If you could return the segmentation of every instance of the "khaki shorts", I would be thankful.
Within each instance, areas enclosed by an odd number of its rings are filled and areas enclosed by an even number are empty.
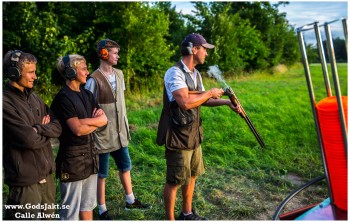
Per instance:
[[[204,171],[204,166],[201,146],[193,150],[172,150],[166,149],[165,153],[167,168],[166,178],[167,182],[171,184],[184,185],[188,185],[192,176],[199,176],[203,174],[205,170]]]

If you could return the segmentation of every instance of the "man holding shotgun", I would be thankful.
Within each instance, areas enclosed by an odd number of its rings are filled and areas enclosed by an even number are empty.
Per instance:
[[[223,89],[215,88],[205,91],[200,73],[194,67],[199,64],[204,64],[206,56],[208,55],[206,50],[214,48],[214,45],[207,43],[203,36],[193,33],[185,37],[181,45],[182,59],[173,66],[167,70],[164,79],[164,89],[163,100],[164,104],[158,128],[157,141],[158,145],[165,145],[166,149],[165,154],[167,167],[166,180],[164,191],[164,200],[167,220],[174,220],[174,210],[177,190],[181,185],[183,201],[182,210],[177,220],[208,220],[198,215],[192,207],[192,201],[195,185],[196,177],[204,174],[204,168],[201,145],[202,139],[202,122],[200,114],[200,109],[201,105],[208,106],[215,106],[228,105],[231,109],[237,113],[241,112],[241,106],[235,106],[227,99],[225,100],[220,98],[224,93]]]

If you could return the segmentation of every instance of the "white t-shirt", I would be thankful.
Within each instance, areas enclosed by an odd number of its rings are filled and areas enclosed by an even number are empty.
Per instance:
[[[175,91],[182,88],[187,88],[186,79],[185,74],[177,67],[173,66],[166,71],[164,78],[164,82],[167,94],[170,102],[171,102],[175,100],[172,94]],[[204,87],[202,83],[202,79],[200,74],[198,70],[194,69],[194,72],[191,72],[185,64],[181,61],[183,65],[185,71],[190,74],[191,78],[194,80],[195,86],[196,88],[197,86],[196,76],[198,76],[199,80],[202,85],[202,90],[205,91]]]

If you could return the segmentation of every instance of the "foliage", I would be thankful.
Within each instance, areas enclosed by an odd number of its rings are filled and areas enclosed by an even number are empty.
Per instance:
[[[92,37],[93,28],[80,29],[73,35],[68,36],[67,28],[74,28],[74,22],[76,17],[73,17],[74,13],[70,14],[70,11],[73,11],[71,5],[66,5],[64,13],[62,3],[46,2],[4,2],[3,6],[4,28],[4,53],[11,49],[19,49],[33,54],[38,58],[36,91],[40,94],[46,103],[50,103],[53,97],[59,88],[51,83],[51,74],[56,68],[56,61],[58,57],[69,53],[79,53],[84,55],[89,49],[87,42]],[[65,19],[65,23],[60,21]],[[82,19],[83,17],[78,17]]]
[[[186,17],[180,13],[177,13],[176,10],[175,6],[171,7],[171,2],[157,2],[155,5],[167,15],[170,23],[169,24],[169,35],[165,37],[167,41],[168,44],[171,45],[175,53],[174,54],[171,58],[171,61],[176,61],[180,59],[181,57],[180,47],[179,47],[185,36],[189,33],[194,32],[195,29],[190,26],[185,24],[186,20]]]
[[[96,18],[94,23],[96,27],[104,26],[108,27],[103,34],[103,36],[114,39],[121,45],[120,60],[120,66],[124,71],[127,89],[130,90],[146,90],[157,86],[158,83],[164,74],[162,71],[170,66],[169,59],[174,53],[171,47],[167,44],[166,39],[168,35],[169,19],[162,10],[156,7],[152,7],[146,2],[125,2],[116,4],[107,2],[98,5],[97,14],[102,14]]]
[[[218,64],[224,70],[242,70],[250,67],[250,61],[256,60],[262,62],[268,56],[268,48],[264,47],[263,43],[261,40],[260,33],[250,26],[249,20],[243,20],[238,14],[232,15],[228,14],[228,7],[227,9],[213,18],[212,33],[210,36],[214,41],[216,47],[212,56],[208,57],[208,64]],[[259,64],[259,68],[266,68],[266,64]]]
[[[332,41],[334,42],[332,42],[335,55],[335,58],[337,62],[346,62],[347,60],[347,55],[346,51],[345,40],[338,37],[337,38]],[[306,44],[306,50],[308,58],[309,63],[318,63],[321,61],[320,58],[318,49],[317,45],[310,44]],[[323,48],[326,61],[328,63],[330,62],[327,48],[327,43],[326,41],[322,41]]]
[[[3,2],[3,53],[11,49],[20,49],[34,54],[38,59],[36,90],[40,93],[48,105],[58,90],[58,86],[53,85],[52,73],[56,71],[55,64],[59,56],[75,53],[84,55],[88,62],[90,72],[96,69],[100,63],[95,51],[96,42],[107,37],[118,42],[121,47],[119,63],[117,67],[123,70],[125,76],[127,92],[144,91],[159,91],[162,86],[162,79],[165,72],[173,63],[179,60],[180,54],[179,46],[184,37],[189,33],[196,32],[200,33],[210,42],[216,45],[215,50],[208,50],[209,55],[205,64],[197,67],[202,71],[209,65],[218,64],[224,72],[233,76],[243,71],[261,70],[272,67],[280,63],[290,65],[300,60],[300,55],[297,38],[293,28],[288,23],[285,13],[279,13],[278,8],[288,2],[278,2],[274,4],[267,2],[193,2],[194,7],[193,14],[189,15],[178,14],[171,2],[159,2]],[[343,41],[336,39],[334,43],[337,59],[345,61],[346,53],[343,46]]]
[[[299,60],[298,42],[292,27],[289,25],[284,13],[278,13],[278,6],[287,3],[282,2],[272,5],[268,2],[195,2],[195,8],[197,9],[196,16],[191,21],[200,28],[199,30],[206,36],[210,36],[209,40],[218,44],[220,48],[214,52],[220,51],[216,57],[208,59],[216,64],[221,64],[225,71],[262,69],[274,66],[280,63],[292,64]],[[225,47],[221,44],[224,39]]]

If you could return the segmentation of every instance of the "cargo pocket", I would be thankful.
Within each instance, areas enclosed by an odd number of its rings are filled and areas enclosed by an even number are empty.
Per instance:
[[[171,148],[178,149],[192,149],[191,146],[191,137],[193,121],[189,123],[184,125],[179,125],[175,123],[177,122],[171,121],[171,126],[169,130],[169,134],[167,138],[167,146]]]
[[[184,165],[184,161],[181,152],[167,150],[166,153],[167,166],[166,179],[168,183],[173,184],[181,185],[185,183],[186,179],[186,169]]]
[[[85,163],[85,159],[87,154],[82,150],[71,150],[68,152],[62,153],[61,175],[61,181],[66,182],[73,181],[81,178],[84,177]]]

